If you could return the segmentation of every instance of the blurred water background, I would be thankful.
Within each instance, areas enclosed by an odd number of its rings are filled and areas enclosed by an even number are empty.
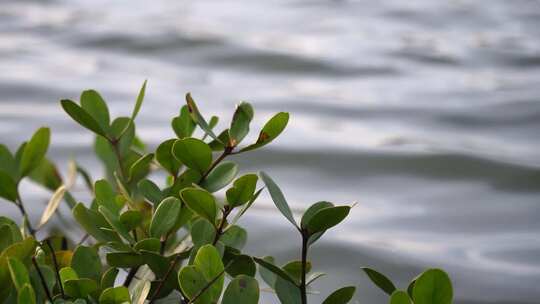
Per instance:
[[[129,114],[141,81],[149,79],[147,97],[138,121],[138,132],[151,148],[160,141],[174,136],[169,122],[183,103],[183,95],[190,90],[204,112],[221,115],[227,122],[237,101],[252,101],[256,110],[254,134],[273,112],[291,111],[290,128],[273,144],[240,160],[243,171],[265,170],[280,183],[289,201],[299,210],[320,199],[343,203],[359,202],[349,219],[314,247],[311,255],[316,270],[330,273],[315,285],[322,294],[311,296],[315,304],[337,286],[357,285],[359,303],[386,303],[384,295],[363,276],[359,267],[368,265],[391,275],[401,288],[424,267],[437,266],[447,268],[455,283],[456,304],[500,303],[540,303],[540,2],[523,0],[387,1],[274,0],[270,1],[200,1],[2,0],[0,4],[0,141],[12,147],[29,137],[35,128],[45,124],[53,128],[51,155],[64,169],[69,158],[74,157],[99,177],[101,169],[91,152],[92,136],[69,119],[59,107],[59,98],[77,98],[82,89],[95,88],[109,101],[114,116]],[[281,264],[299,256],[298,240],[291,226],[276,212],[266,194],[242,222],[251,230],[247,251],[257,255],[273,254]],[[25,182],[27,207],[37,221],[50,194]],[[17,215],[15,208],[3,203],[1,214]],[[263,303],[276,303],[273,295],[265,292]]]

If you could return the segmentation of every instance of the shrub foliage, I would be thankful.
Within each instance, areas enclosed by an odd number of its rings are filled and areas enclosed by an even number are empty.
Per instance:
[[[137,135],[135,120],[141,108],[146,88],[145,81],[136,99],[134,109],[129,117],[111,118],[106,101],[94,90],[83,91],[79,103],[67,99],[60,101],[62,108],[77,123],[95,134],[95,152],[105,169],[105,178],[94,181],[88,172],[74,161],[69,162],[67,177],[61,177],[54,163],[46,157],[51,135],[48,128],[41,128],[14,152],[0,144],[0,198],[17,206],[22,216],[22,225],[6,217],[0,217],[0,303],[86,303],[115,304],[123,303],[244,304],[258,304],[261,288],[274,293],[282,304],[307,304],[312,291],[311,284],[325,276],[309,260],[310,249],[325,233],[346,219],[352,206],[320,201],[310,206],[301,217],[294,214],[276,182],[265,171],[238,176],[238,165],[227,158],[253,152],[275,140],[287,126],[289,113],[278,112],[265,123],[254,142],[245,143],[255,111],[248,102],[238,103],[227,129],[217,132],[218,117],[205,118],[190,94],[186,94],[186,103],[170,123],[176,137],[164,141],[153,151],[149,151]],[[299,259],[281,265],[271,256],[253,256],[243,250],[248,233],[237,221],[249,211],[262,191],[268,191],[276,207],[300,237]],[[453,290],[448,274],[439,269],[430,269],[419,275],[404,289],[398,289],[387,277],[373,269],[357,267],[388,296],[390,304],[448,304],[452,302]],[[75,244],[61,234],[38,238],[62,201],[68,205],[84,237]],[[53,193],[38,224],[30,222],[19,188],[20,182],[27,177]],[[353,300],[355,286],[345,286],[328,295],[323,304],[344,304]],[[72,193],[72,188],[78,176],[92,195],[92,202],[80,203]]]

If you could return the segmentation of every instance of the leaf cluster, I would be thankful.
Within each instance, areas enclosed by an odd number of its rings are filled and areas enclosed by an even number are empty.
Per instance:
[[[264,125],[253,142],[244,144],[256,112],[248,101],[238,104],[225,128],[218,132],[219,118],[214,116],[207,120],[190,94],[170,124],[175,137],[165,140],[154,148],[147,147],[137,134],[135,121],[145,97],[146,87],[145,81],[137,96],[130,116],[112,118],[106,102],[96,90],[83,91],[79,101],[60,100],[61,107],[76,123],[95,134],[94,149],[105,170],[104,177],[95,181],[83,167],[71,160],[65,179],[46,156],[50,140],[50,130],[42,127],[13,153],[6,146],[0,145],[0,197],[16,205],[21,212],[24,223],[20,226],[7,217],[0,217],[0,303],[85,303],[118,304],[122,303],[245,304],[258,304],[263,283],[284,304],[307,304],[309,294],[314,293],[311,284],[326,274],[314,270],[309,258],[309,250],[325,233],[345,220],[351,211],[351,206],[322,201],[312,204],[300,217],[293,213],[281,189],[266,172],[240,174],[239,165],[230,158],[262,148],[277,138],[287,126],[290,114],[283,112],[273,115]],[[257,257],[243,250],[249,233],[238,222],[255,203],[264,188],[268,191],[276,207],[301,237],[301,257],[281,265],[271,256]],[[369,268],[363,268],[368,277],[390,297],[390,303],[443,304],[452,302],[452,287],[449,278],[442,270],[431,269],[418,276],[405,291],[398,290],[385,276]],[[53,192],[36,229],[29,219],[19,189],[20,182],[25,176]],[[62,235],[37,238],[64,200],[85,237],[75,243]],[[352,300],[355,290],[354,285],[337,289],[324,300],[323,304],[343,304]],[[77,178],[81,178],[92,197],[91,201],[79,202],[71,192]]]

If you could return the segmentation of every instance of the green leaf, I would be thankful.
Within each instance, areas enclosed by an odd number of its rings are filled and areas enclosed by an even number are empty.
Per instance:
[[[111,228],[110,224],[109,224],[101,214],[87,208],[81,203],[78,203],[72,210],[73,215],[79,224],[83,227],[85,231],[96,239],[100,242],[117,241],[117,242],[121,241],[119,237],[106,232],[99,228]]]
[[[6,173],[14,180],[18,180],[18,165],[14,157],[6,146],[2,144],[0,144],[0,171],[4,171]]]
[[[101,262],[100,258],[96,249],[92,247],[88,247],[80,245],[75,250],[71,262],[71,266],[75,271],[78,274],[79,278],[85,278],[92,279],[99,282],[101,275]]]
[[[128,210],[126,211],[120,215],[119,220],[122,225],[127,231],[131,231],[135,229],[140,225],[142,224],[143,220],[143,215],[141,211],[137,210]]]
[[[201,271],[195,266],[184,266],[180,271],[178,275],[178,279],[179,285],[184,294],[186,294],[188,298],[192,299],[209,283]],[[212,303],[216,300],[214,294],[209,291],[211,290],[207,290],[193,303],[198,304],[205,304]]]
[[[246,203],[253,197],[258,179],[258,176],[255,174],[247,174],[235,180],[232,187],[226,191],[227,202],[230,206],[235,207],[242,205]]]
[[[413,279],[409,284],[407,288],[407,292],[410,298],[412,299],[413,297],[414,286],[416,282],[416,281],[420,275],[419,275]]]
[[[43,158],[37,167],[30,172],[28,176],[31,180],[44,187],[52,191],[54,191],[63,184],[62,179],[56,167],[51,161],[46,158]]]
[[[225,148],[225,144],[223,143],[229,143],[229,131],[228,129],[224,129],[218,136],[218,140],[220,141],[213,140],[208,143],[208,144],[213,151],[223,151]]]
[[[147,80],[145,80],[141,88],[137,97],[136,101],[131,117],[131,121],[134,121],[139,112],[143,102],[145,95]]]
[[[210,223],[207,219],[203,218],[199,218],[194,221],[191,227],[191,235],[194,246],[200,247],[207,244],[211,244],[215,237],[216,229],[213,224]]]
[[[235,177],[238,171],[238,166],[235,162],[223,161],[212,170],[201,184],[202,187],[212,193],[217,191],[228,185]]]
[[[65,282],[69,280],[72,280],[79,279],[79,277],[75,270],[71,267],[64,267],[59,271],[60,281],[62,282],[62,286],[65,286]]]
[[[131,300],[129,292],[127,288],[123,286],[119,286],[117,287],[112,287],[105,289],[102,293],[99,298],[99,303],[102,304],[120,304],[131,303]]]
[[[13,244],[5,249],[0,256],[0,286],[8,286],[5,284],[10,284],[10,280],[11,275],[10,270],[8,264],[8,258],[16,258],[20,261],[26,262],[35,251],[36,241],[31,237],[29,237],[24,240],[20,242]],[[0,294],[1,296],[4,290],[0,288]]]
[[[150,153],[139,158],[131,167],[129,173],[129,181],[137,181],[146,176],[150,170],[150,166],[154,157],[154,154]]]
[[[152,237],[159,238],[164,235],[166,235],[174,226],[179,215],[181,207],[181,203],[179,199],[172,197],[168,197],[161,202],[153,215],[152,220],[150,226],[150,234]]]
[[[176,159],[177,159],[188,167],[197,171],[201,173],[205,173],[210,166],[212,162],[212,151],[208,145],[202,141],[198,139],[194,138],[186,138],[175,141],[173,148],[173,153]]]
[[[259,288],[257,280],[253,278],[248,276],[240,275],[235,278],[230,282],[223,295],[222,304],[257,304],[259,300]]]
[[[4,225],[9,226],[11,235],[11,239],[12,239],[14,243],[19,242],[23,240],[22,235],[20,229],[16,223],[12,220],[4,216],[0,216],[0,226]]]
[[[34,286],[37,299],[36,303],[45,303],[46,295],[45,291],[43,287],[43,282],[35,267],[32,267],[30,271],[30,278],[33,286]],[[51,267],[41,264],[37,264],[43,276],[45,283],[49,290],[53,290],[56,283],[56,277],[54,272]]]
[[[18,196],[17,185],[10,175],[4,171],[0,171],[0,197],[4,198],[5,199],[14,203],[17,201]]]
[[[86,278],[79,279],[67,280],[65,283],[65,293],[69,296],[75,298],[85,298],[89,295],[97,290],[98,288],[96,281]]]
[[[291,261],[281,267],[286,273],[294,279],[295,279],[296,284],[299,284],[302,276],[302,262],[300,261]],[[308,260],[306,263],[306,273],[309,273],[311,270],[311,264]]]
[[[448,275],[442,269],[429,269],[420,275],[420,277],[415,282],[413,290],[413,299],[415,304],[448,304],[452,303],[453,295],[453,289],[451,281]]]
[[[7,225],[2,224],[1,226],[0,224],[0,235],[2,236],[0,239],[0,252],[14,243],[13,236],[11,232],[11,227]]]
[[[17,290],[20,291],[25,284],[30,284],[30,279],[28,271],[25,266],[18,258],[14,257],[7,258],[7,262],[12,281]]]
[[[305,229],[307,228],[307,224],[311,219],[315,213],[322,209],[335,206],[332,203],[324,201],[320,201],[310,206],[304,213],[301,220],[301,228]]]
[[[393,292],[390,298],[390,304],[411,304],[411,301],[407,292],[399,290],[397,290]]]
[[[33,285],[28,284],[24,284],[18,293],[18,304],[35,304],[36,302],[36,295],[32,286]]]
[[[45,155],[47,151],[50,141],[50,129],[44,127],[37,130],[34,134],[30,140],[26,145],[22,154],[20,166],[20,176],[24,176],[28,175],[31,171],[38,167]]]
[[[248,234],[246,230],[239,226],[235,225],[230,225],[226,230],[220,238],[220,241],[227,246],[229,246],[241,250],[245,245],[247,241],[247,236]]]
[[[61,104],[65,112],[74,120],[82,126],[92,131],[97,134],[107,138],[106,133],[95,119],[91,115],[78,105],[74,102],[66,99],[67,100],[61,100]]]
[[[161,143],[158,147],[156,151],[156,159],[164,169],[168,171],[172,175],[175,177],[178,175],[179,168],[181,167],[182,163],[175,158],[172,151],[174,143],[175,143],[176,139],[170,139]]]
[[[108,108],[105,102],[101,96],[97,91],[93,90],[87,90],[82,93],[80,98],[81,108],[85,111],[98,123],[102,130],[106,131],[109,129],[110,121],[110,117]]]
[[[191,137],[196,126],[195,122],[193,120],[190,115],[187,104],[180,109],[180,115],[174,118],[171,123],[173,129],[178,138],[183,139],[181,138]]]
[[[312,234],[325,231],[335,226],[345,219],[349,213],[350,209],[350,206],[338,206],[336,207],[330,207],[321,209],[314,214],[306,225],[309,233]]]
[[[95,182],[94,187],[95,197],[98,204],[106,208],[111,212],[116,215],[118,215],[120,210],[120,206],[116,202],[116,194],[108,181],[104,179]]]
[[[217,137],[213,132],[211,127],[208,124],[198,109],[198,108],[195,102],[192,98],[190,93],[186,93],[186,101],[188,109],[189,112],[194,122],[198,124],[204,132],[217,141],[220,141]]]
[[[272,141],[280,135],[285,128],[288,122],[289,118],[289,114],[285,112],[280,112],[274,116],[266,123],[261,131],[257,140],[254,144],[248,146],[240,150],[239,152],[244,152],[256,149],[266,145]]]
[[[215,221],[217,212],[217,208],[215,200],[212,194],[208,193],[206,190],[194,188],[186,188],[179,193],[183,201],[187,206],[191,210],[202,217],[207,219],[210,223],[215,224]]]
[[[104,290],[105,289],[111,287],[113,287],[117,276],[119,272],[119,268],[111,267],[104,273],[101,279],[101,284],[100,289]]]
[[[339,289],[335,291],[326,298],[322,304],[344,304],[349,303],[349,302],[352,298],[355,292],[356,288],[353,286],[347,286],[349,287],[344,287]]]
[[[300,289],[293,283],[280,277],[277,277],[275,285],[275,290],[278,297],[281,303],[294,304],[301,304],[301,296]]]
[[[268,176],[265,172],[261,171],[259,174],[261,178],[265,184],[271,196],[273,201],[276,206],[285,217],[298,229],[300,229],[297,224],[295,220],[291,210],[282,192],[279,187],[275,183],[270,176]]]
[[[391,295],[396,289],[395,285],[388,278],[382,274],[373,269],[365,267],[361,268],[368,276],[372,282],[382,290],[389,295]]]
[[[118,216],[114,214],[106,208],[102,207],[104,206],[99,206],[98,211],[99,209],[99,213],[103,216],[113,229],[118,234],[129,243],[134,243],[135,241],[129,230],[121,223]]]
[[[165,197],[158,186],[150,180],[146,179],[141,181],[138,184],[138,188],[142,195],[149,201],[155,205],[158,205]]]
[[[159,239],[155,238],[148,238],[141,240],[135,244],[134,249],[138,251],[143,250],[155,252],[159,252],[161,245],[161,243]]]
[[[212,299],[218,299],[220,295],[223,288],[224,280],[224,276],[222,275],[224,270],[224,266],[222,262],[220,254],[214,246],[210,245],[204,245],[199,249],[197,253],[194,261],[194,265],[199,269],[205,278],[209,282],[220,275],[220,278],[216,280],[208,290],[207,292],[212,295]]]
[[[198,171],[188,168],[179,176],[171,187],[164,189],[164,193],[171,196],[179,197],[180,191],[188,187],[190,187],[194,184],[196,184],[201,180],[202,176]]]
[[[293,284],[294,285],[296,284],[295,280],[286,272],[282,269],[272,263],[271,262],[261,258],[253,257],[253,260],[258,264],[279,277]]]
[[[131,268],[139,266],[145,263],[144,262],[143,258],[140,254],[133,252],[113,252],[107,254],[106,257],[107,263],[109,266],[123,268]]]
[[[254,277],[256,273],[256,267],[255,263],[251,257],[246,255],[238,255],[233,257],[232,258],[232,262],[227,269],[227,273],[233,277],[238,277],[236,276],[242,275]]]
[[[254,112],[252,106],[246,102],[241,102],[237,107],[233,116],[229,130],[229,146],[234,147],[238,145],[244,138],[249,132],[249,125],[254,116]]]

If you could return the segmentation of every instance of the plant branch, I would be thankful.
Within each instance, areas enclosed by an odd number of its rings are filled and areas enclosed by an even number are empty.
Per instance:
[[[308,246],[308,242],[309,236],[307,232],[308,231],[302,230],[302,263],[301,282],[299,288],[300,288],[301,296],[301,303],[303,304],[307,304],[306,280],[307,258]]]
[[[211,165],[208,170],[204,173],[199,182],[199,184],[205,180],[206,178],[215,167],[229,155],[233,152],[234,147],[227,147],[229,146],[225,147],[223,152]]]
[[[219,274],[215,277],[192,298],[187,304],[191,304],[193,303],[207,290],[224,274],[230,265],[232,265],[233,261],[230,261]]]
[[[213,241],[212,244],[213,245],[215,246],[219,240],[223,232],[223,230],[225,227],[226,221],[228,216],[232,210],[233,209],[230,209],[228,205],[225,205],[223,212],[222,219],[221,217],[220,223],[216,231],[216,233]]]
[[[125,280],[123,284],[124,287],[129,287],[138,270],[140,266],[136,266],[136,267],[131,268],[127,275]]]
[[[59,286],[60,291],[63,299],[65,296],[63,288],[62,283],[59,272],[59,268],[55,253],[54,249],[51,244],[49,239],[46,239],[45,242],[47,246],[51,252],[51,255],[53,263],[55,270],[56,277],[57,283]]]
[[[36,260],[35,256],[36,255],[32,256],[32,262],[38,274],[44,290],[47,297],[51,304],[52,302],[53,304],[53,300],[50,292],[46,283],[46,281]]]
[[[28,214],[20,197],[19,198],[18,196],[16,205],[17,205],[23,217],[23,221],[24,221],[27,227],[30,234],[35,238],[36,238],[36,230],[32,227]]]
[[[119,142],[119,140],[117,139],[115,140],[109,140],[109,141],[113,148],[113,150],[118,162],[119,172],[119,176],[122,180],[124,183],[126,180],[124,174],[123,167],[123,163],[119,148],[118,144]]]
[[[190,252],[189,251],[193,248],[190,248],[183,252],[177,254],[177,255],[170,264],[170,265],[167,271],[162,279],[161,279],[159,284],[150,298],[149,303],[150,304],[154,303],[154,302],[156,298],[159,294],[165,283],[172,272],[173,271],[183,255],[182,253]],[[183,293],[182,291],[179,292],[182,294],[183,300],[182,298],[182,303],[184,303],[186,298],[187,298]]]

